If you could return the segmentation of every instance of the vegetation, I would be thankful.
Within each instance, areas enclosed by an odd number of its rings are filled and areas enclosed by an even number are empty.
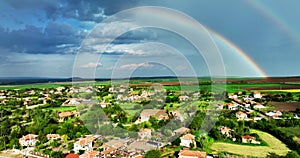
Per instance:
[[[244,155],[260,157],[265,157],[270,153],[274,153],[278,155],[286,155],[290,150],[283,143],[273,136],[265,132],[260,131],[256,130],[251,130],[251,132],[253,132],[259,135],[268,145],[269,146],[255,146],[243,145],[228,143],[221,142],[217,142],[213,143],[211,147],[210,147],[212,150],[220,152],[221,151],[235,154],[240,155]]]

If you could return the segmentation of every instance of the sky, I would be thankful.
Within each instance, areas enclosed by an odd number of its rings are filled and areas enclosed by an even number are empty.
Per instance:
[[[298,8],[300,1],[295,0],[281,1],[229,0],[225,1],[211,0],[125,0],[27,0],[23,1],[13,0],[0,0],[0,77],[46,77],[57,78],[76,77],[99,78],[139,76],[209,76],[220,70],[220,75],[246,77],[285,76],[300,76],[299,66],[300,52],[300,22],[299,18],[300,12]],[[151,10],[147,11],[146,6],[154,6],[160,8],[158,12]],[[141,27],[141,21],[155,27]],[[193,41],[193,39],[201,45],[200,51]],[[137,9],[135,13],[134,7],[144,7],[145,12],[140,12],[143,8]],[[216,48],[210,48],[212,43]],[[217,49],[219,54],[213,54]],[[172,28],[178,31],[167,30]],[[167,28],[157,27],[163,25]],[[224,74],[220,69],[224,69]]]

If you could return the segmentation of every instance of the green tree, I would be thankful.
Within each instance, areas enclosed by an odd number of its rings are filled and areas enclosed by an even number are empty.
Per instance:
[[[161,155],[160,151],[156,150],[151,150],[149,151],[145,154],[145,158],[160,158],[161,156]]]
[[[288,152],[288,154],[283,158],[300,158],[300,155],[295,151],[292,151]]]
[[[51,158],[61,158],[65,156],[62,151],[59,151],[55,152],[51,152],[51,155],[50,153]]]

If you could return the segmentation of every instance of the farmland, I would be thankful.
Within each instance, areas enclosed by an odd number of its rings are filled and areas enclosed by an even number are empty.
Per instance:
[[[300,102],[271,102],[270,104],[275,107],[276,110],[287,112],[292,111],[296,111],[297,108],[300,109]]]
[[[255,130],[251,130],[251,132],[256,133],[258,134],[261,139],[265,141],[268,145],[269,146],[255,146],[243,145],[235,144],[220,142],[213,143],[213,145],[211,147],[212,150],[220,152],[218,151],[221,151],[231,153],[239,155],[245,155],[259,157],[265,157],[270,153],[275,153],[279,155],[284,155],[290,151],[286,146],[286,145],[273,136],[267,133],[261,131]]]
[[[59,107],[54,107],[46,108],[46,110],[50,110],[62,112],[65,111],[72,111],[77,109],[77,107],[75,106],[61,106]]]

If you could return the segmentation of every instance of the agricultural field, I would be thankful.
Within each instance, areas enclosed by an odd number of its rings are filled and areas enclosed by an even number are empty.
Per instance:
[[[41,89],[48,88],[55,88],[68,85],[72,85],[70,84],[66,84],[68,83],[63,84],[47,83],[40,83],[38,84],[32,84],[16,85],[2,85],[0,86],[0,90],[9,89],[28,89],[37,88]]]
[[[271,102],[270,105],[274,106],[276,110],[287,112],[292,111],[296,111],[297,107],[298,108],[300,109],[300,102]]]
[[[224,82],[226,89],[223,89],[230,93],[233,93],[239,91],[243,91],[264,90],[274,90],[279,89],[284,87],[288,87],[293,90],[294,88],[298,88],[294,86],[298,86],[300,85],[277,83],[229,83],[225,84]],[[198,91],[198,87],[201,90],[205,90],[210,91],[212,86],[210,85],[203,85],[199,84],[201,85],[167,85],[162,87],[167,90],[171,90],[175,91],[179,90]],[[218,85],[215,86],[218,88]],[[219,86],[222,88],[222,85]]]
[[[260,131],[256,130],[251,130],[251,133],[257,133],[261,139],[265,141],[268,145],[269,146],[257,146],[243,145],[235,144],[220,142],[213,143],[211,147],[210,148],[214,151],[223,152],[221,151],[239,155],[244,155],[258,157],[265,157],[270,153],[274,153],[278,155],[285,155],[291,150],[287,148],[285,144],[284,144],[279,140],[273,136],[265,132]]]
[[[60,112],[67,111],[72,111],[77,109],[77,107],[75,106],[61,106],[59,107],[52,107],[44,109],[46,110],[51,110]]]

